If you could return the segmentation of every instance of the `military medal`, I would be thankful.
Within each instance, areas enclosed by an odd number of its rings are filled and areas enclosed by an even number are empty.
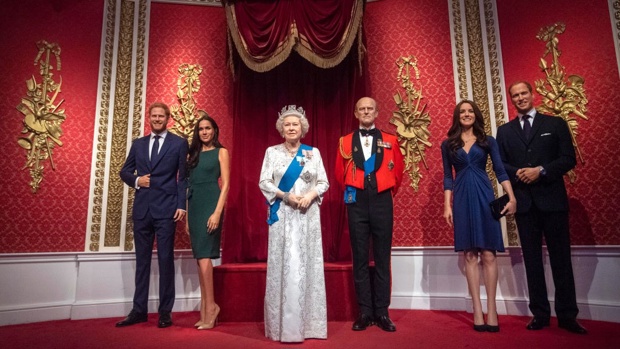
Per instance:
[[[388,148],[386,149],[391,149],[392,146],[390,142],[383,142],[382,140],[378,140],[377,142],[377,146],[379,147]]]

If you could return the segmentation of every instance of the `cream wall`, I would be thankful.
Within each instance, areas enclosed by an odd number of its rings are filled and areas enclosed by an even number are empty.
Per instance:
[[[6,254],[0,255],[0,273],[3,277],[0,286],[0,326],[4,325],[66,319],[111,318],[123,317],[131,310],[134,287],[135,260],[133,252],[121,253],[66,253]],[[464,274],[461,254],[454,253],[451,247],[432,248],[395,248],[392,253],[393,283],[391,309],[412,309],[468,311],[472,308]],[[620,301],[617,291],[620,287],[620,279],[617,272],[620,268],[620,247],[594,247],[574,246],[572,251],[576,283],[577,299],[580,310],[579,318],[615,322],[620,322]],[[524,270],[520,248],[508,248],[506,253],[498,253],[498,262],[500,275],[497,299],[499,314],[529,316]],[[176,300],[173,312],[197,311],[200,296],[195,262],[189,250],[175,252],[176,280]],[[157,265],[155,257],[151,272],[149,312],[157,312]],[[550,298],[553,298],[553,285],[548,284]],[[547,281],[552,280],[547,260]]]

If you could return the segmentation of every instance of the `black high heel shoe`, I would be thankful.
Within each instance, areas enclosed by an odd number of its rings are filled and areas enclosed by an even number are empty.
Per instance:
[[[500,331],[500,329],[499,324],[494,326],[492,325],[486,325],[487,329],[486,327],[487,332],[491,332],[495,333]]]
[[[484,332],[488,331],[488,325],[485,324],[479,325],[474,324],[473,327],[474,330],[478,332]]]
[[[496,312],[496,317],[498,321],[498,324],[496,325],[486,325],[487,327],[487,331],[489,332],[496,333],[500,331],[499,322],[499,318],[497,313]]]

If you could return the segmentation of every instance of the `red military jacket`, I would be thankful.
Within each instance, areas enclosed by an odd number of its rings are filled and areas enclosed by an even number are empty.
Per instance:
[[[404,167],[403,158],[398,141],[396,136],[381,131],[379,136],[373,137],[373,153],[376,154],[376,163],[375,167],[377,184],[377,191],[380,192],[391,189],[393,196],[397,192],[402,180]],[[338,153],[336,159],[335,172],[336,178],[341,187],[350,186],[364,190],[364,181],[365,177],[364,170],[357,165],[364,162],[364,157],[360,139],[359,132],[356,131],[340,138]]]

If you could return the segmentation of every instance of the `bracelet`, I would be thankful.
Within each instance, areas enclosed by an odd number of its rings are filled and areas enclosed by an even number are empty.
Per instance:
[[[284,203],[288,205],[289,204],[289,200],[290,192],[286,192],[286,194],[285,192],[282,199]]]

